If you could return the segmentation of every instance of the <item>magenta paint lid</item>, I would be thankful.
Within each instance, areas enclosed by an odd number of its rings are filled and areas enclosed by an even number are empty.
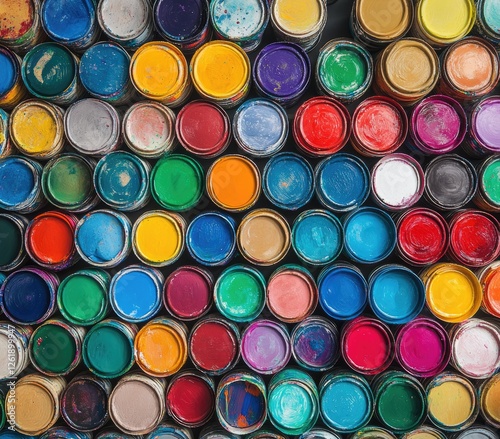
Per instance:
[[[248,367],[257,372],[263,374],[274,374],[283,369],[287,364],[291,356],[291,348],[289,335],[284,325],[268,320],[259,320],[247,326],[243,333],[241,343],[241,356]]]
[[[500,96],[491,96],[479,102],[472,112],[471,121],[471,134],[479,140],[484,146],[484,147],[492,152],[500,152],[500,125],[498,122],[500,119]]]
[[[408,323],[401,328],[397,336],[396,343],[396,358],[400,365],[409,373],[417,377],[431,377],[440,373],[446,368],[450,359],[451,350],[448,335],[444,328],[437,322],[428,318],[422,317],[414,320]]]

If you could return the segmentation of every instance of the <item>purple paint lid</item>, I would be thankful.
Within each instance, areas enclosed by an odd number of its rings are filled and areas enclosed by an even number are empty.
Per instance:
[[[479,102],[473,110],[471,116],[471,135],[483,148],[490,152],[500,152],[500,125],[498,122],[500,119],[500,96],[491,96]]]
[[[411,117],[410,135],[416,147],[425,153],[430,154],[442,154],[450,152],[459,146],[464,139],[467,129],[467,122],[466,115],[461,105],[455,100],[450,97],[443,95],[435,95],[424,99],[413,109]]]
[[[309,58],[306,52],[297,44],[286,42],[276,42],[267,45],[259,52],[254,63],[253,72],[253,76],[258,92],[265,97],[273,99],[285,105],[291,105],[294,101],[300,97],[307,87],[311,74],[311,67]]]
[[[265,319],[256,321],[248,326],[243,332],[241,342],[241,356],[248,367],[257,372],[263,374],[274,374],[283,369],[287,364],[291,356],[291,348],[289,335],[284,325]]]

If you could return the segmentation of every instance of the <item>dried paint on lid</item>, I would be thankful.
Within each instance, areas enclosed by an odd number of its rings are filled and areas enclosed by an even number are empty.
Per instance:
[[[152,29],[151,11],[151,7],[149,2],[145,0],[128,0],[125,2],[122,0],[104,0],[99,3],[97,11],[97,16],[101,29],[111,38],[126,44],[132,42],[140,37],[145,33],[151,33]],[[147,32],[150,27],[151,31]]]
[[[413,14],[413,5],[411,1],[405,0],[396,0],[388,4],[383,0],[358,0],[355,4],[355,10],[358,21],[364,32],[372,38],[384,42],[392,41],[404,36],[411,26]]]
[[[21,39],[30,32],[31,29],[37,19],[36,17],[38,13],[38,3],[31,0],[6,0],[1,3],[0,8],[0,40],[10,43],[13,43]]]
[[[496,428],[500,428],[500,375],[496,374],[491,378],[483,383],[480,388],[480,397],[481,413],[488,424]]]

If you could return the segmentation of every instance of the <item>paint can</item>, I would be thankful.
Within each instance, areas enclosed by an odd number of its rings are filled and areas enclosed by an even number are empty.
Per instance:
[[[239,439],[239,436],[233,434],[227,431],[223,428],[218,423],[214,423],[208,425],[201,430],[200,434],[199,439]]]
[[[0,106],[4,109],[11,109],[18,105],[21,100],[26,97],[27,92],[22,81],[21,72],[21,65],[22,61],[20,57],[7,47],[3,46],[0,46]],[[2,31],[0,27],[0,35]]]
[[[119,431],[110,428],[107,428],[100,430],[94,435],[95,439],[130,439],[137,438],[141,439],[144,437],[141,435],[132,435],[124,434],[123,432]]]
[[[112,268],[117,266],[127,258],[131,251],[131,224],[128,218],[122,213],[114,211],[101,209],[90,212],[80,219],[76,227],[75,234],[75,244],[77,251],[84,262],[97,267],[104,268]]]
[[[436,376],[427,384],[426,388],[429,420],[438,428],[446,432],[454,432],[461,431],[471,426],[476,419],[479,411],[478,397],[473,384],[467,378],[455,373],[445,372]]]
[[[500,428],[500,411],[499,407],[500,391],[500,375],[497,374],[482,383],[479,389],[480,407],[480,411],[481,415],[488,425],[496,428]]]
[[[57,305],[59,310],[64,318],[74,325],[87,326],[91,326],[104,319],[108,312],[109,306],[108,292],[110,283],[110,275],[103,270],[89,268],[74,272],[61,281],[57,294]]]
[[[319,296],[319,302],[324,312],[330,317],[336,320],[346,321],[351,320],[359,316],[364,310],[368,302],[368,285],[362,273],[358,267],[344,262],[339,262],[324,268],[319,275],[317,281]]]
[[[316,65],[315,74],[316,87],[320,94],[329,96],[347,104],[359,99],[370,88],[373,75],[373,60],[371,54],[360,44],[349,39],[338,38],[329,41],[320,49]]]
[[[265,305],[266,285],[266,280],[260,271],[248,265],[234,265],[225,269],[219,276],[214,287],[214,299],[217,310],[225,317],[238,323],[250,322],[256,319],[263,310]]]
[[[216,392],[216,415],[221,426],[226,430],[235,435],[243,435],[258,431],[263,427],[267,417],[267,398],[266,385],[263,379],[259,374],[246,370],[242,370],[229,373],[222,377],[218,385]]]
[[[499,436],[497,431],[493,429],[486,426],[477,425],[473,425],[461,433],[457,433],[453,435],[453,439],[471,439],[475,438],[482,439],[498,439]]]
[[[437,84],[439,76],[439,60],[435,51],[427,42],[414,38],[405,38],[389,44],[376,58],[373,85],[374,93],[387,95],[400,103],[404,107],[413,105],[430,93]],[[405,66],[404,71],[400,66]]]
[[[173,376],[168,385],[166,391],[166,402],[167,412],[172,419],[177,423],[185,427],[194,428],[205,425],[213,415],[215,408],[215,384],[213,379],[204,374],[194,370],[187,369]]]
[[[163,302],[168,312],[176,319],[187,321],[198,319],[208,313],[212,305],[213,291],[213,275],[207,270],[197,266],[181,266],[170,273],[166,280],[163,290]]]
[[[212,212],[206,212],[196,216],[189,225],[186,232],[186,246],[192,258],[198,263],[207,266],[217,266],[226,265],[231,261],[235,254],[236,246],[236,223],[232,217],[224,213],[214,211]]]
[[[335,323],[324,317],[314,315],[306,318],[300,323],[295,326],[292,332],[291,337],[292,355],[297,364],[301,367],[314,372],[320,372],[328,370],[332,368],[340,357],[340,350],[339,333]]]
[[[170,43],[161,41],[147,43],[140,46],[131,59],[130,70],[131,81],[138,92],[147,99],[160,102],[171,107],[176,107],[185,103],[191,93],[192,87],[191,81],[189,75],[187,62],[185,57],[177,47]],[[145,4],[148,0],[142,0]]]
[[[16,269],[24,262],[25,258],[24,238],[28,220],[24,217],[20,215],[7,213],[0,213],[0,248],[2,248],[2,252],[0,255],[0,271],[10,271]]]
[[[76,226],[78,222],[78,218],[72,214],[55,211],[46,211],[33,218],[26,229],[25,237],[24,237],[26,251],[30,258],[39,266],[48,269],[59,271],[69,268],[77,262],[79,258],[75,247],[74,236]]]
[[[366,157],[378,157],[393,153],[402,146],[405,141],[408,131],[408,118],[403,108],[393,99],[383,96],[373,96],[362,101],[356,108],[352,117],[352,132],[350,137],[350,141],[356,152]]]
[[[264,428],[266,429],[261,429],[256,432],[251,434],[247,436],[247,439],[288,439],[288,436],[285,435],[280,432],[277,432],[276,430],[269,428]]]
[[[151,167],[147,161],[128,152],[122,151],[114,151],[101,158],[95,167],[93,180],[96,191],[100,199],[111,208],[121,211],[136,211],[141,209],[146,206],[150,199],[149,178]]]
[[[448,153],[454,150],[463,142],[467,129],[467,120],[465,112],[461,105],[449,95],[433,95],[424,99],[412,109],[410,121],[409,131],[411,142],[409,147],[415,147],[420,151],[427,155],[439,155]]]
[[[476,17],[475,30],[479,35],[487,40],[494,45],[498,45],[500,42],[500,20],[498,17],[498,4],[496,0],[478,0],[476,3]]]
[[[30,99],[22,102],[13,109],[9,121],[9,129],[10,137],[13,143],[22,154],[35,159],[44,160],[48,160],[61,152],[64,146],[64,141],[63,110],[51,103],[36,99]]]
[[[500,113],[500,96],[490,96],[481,100],[474,105],[469,114],[469,130],[462,147],[466,153],[474,157],[483,157],[491,154],[500,152],[500,137],[492,125]]]
[[[269,382],[268,393],[268,409],[269,419],[274,426],[283,433],[293,435],[300,435],[311,429],[315,425],[319,415],[319,398],[317,386],[311,376],[302,370],[294,368],[288,368],[273,376]]]
[[[204,191],[203,183],[204,175],[204,170],[198,161],[186,155],[178,154],[169,154],[162,157],[156,164],[152,170],[150,180],[151,190],[153,197],[158,204],[168,210],[178,212],[190,210],[196,206],[200,201]]]
[[[45,321],[55,312],[56,292],[59,284],[59,280],[56,275],[51,272],[32,267],[25,267],[15,271],[8,276],[0,288],[0,296],[2,300],[2,309],[6,317],[11,321],[20,325],[30,325],[39,324]]]
[[[39,44],[33,48],[24,56],[21,68],[22,79],[27,90],[35,97],[59,105],[68,105],[74,102],[83,95],[83,89],[78,74],[78,69],[80,61],[69,49],[62,45],[52,42],[48,42]]]
[[[213,158],[222,154],[230,144],[231,140],[231,122],[227,113],[223,108],[216,104],[210,102],[199,100],[195,100],[190,102],[183,106],[177,116],[175,127],[176,134],[179,141],[186,151],[200,158]]]
[[[261,190],[261,177],[259,169],[255,163],[248,158],[241,155],[233,154],[229,154],[221,157],[214,161],[207,172],[206,179],[206,190],[209,197],[216,206],[227,211],[236,212],[247,210],[253,206],[258,200]]]
[[[321,419],[326,426],[336,432],[342,434],[355,432],[367,425],[372,417],[374,409],[373,394],[369,384],[364,377],[345,370],[340,370],[324,375],[321,379],[319,386],[320,393],[319,395]]]
[[[176,117],[172,110],[166,106],[160,103],[152,101],[141,101],[131,106],[126,112],[123,119],[122,128],[122,134],[125,143],[133,153],[142,157],[152,159],[159,158],[163,155],[172,151],[176,147],[177,141],[175,134],[175,121]]]
[[[28,349],[29,340],[33,332],[32,326],[21,326],[6,322],[0,322],[0,344],[2,351],[6,354],[0,363],[0,381],[5,381],[19,376],[26,368],[30,363]]]
[[[181,322],[165,317],[158,317],[145,324],[135,338],[134,346],[135,358],[138,365],[144,372],[151,376],[160,377],[164,377],[172,375],[178,372],[185,364],[188,358],[188,331],[186,326]]]
[[[113,277],[109,289],[109,299],[112,309],[119,318],[127,322],[134,323],[140,323],[149,320],[159,312],[162,304],[162,295],[164,280],[163,274],[158,270],[150,267],[146,267],[139,265],[131,265],[120,270]]]
[[[281,152],[273,156],[265,165],[262,178],[262,189],[264,194],[272,205],[288,210],[297,210],[302,207],[310,201],[314,193],[314,181],[313,170],[308,161],[298,154],[290,152]]]
[[[438,88],[442,93],[464,102],[475,100],[490,94],[497,85],[499,78],[499,68],[498,55],[496,49],[486,41],[481,38],[475,37],[467,37],[458,41],[451,46],[443,53],[441,61],[441,76]]]
[[[98,42],[87,49],[80,59],[79,76],[83,86],[90,95],[95,98],[100,99],[115,105],[127,104],[137,96],[129,78],[130,56],[119,44],[112,42]]]
[[[426,425],[423,425],[411,431],[406,433],[401,436],[402,439],[447,439],[444,433],[437,429]]]
[[[166,384],[164,380],[147,376],[141,373],[131,373],[120,379],[120,380],[113,389],[109,398],[108,408],[110,417],[113,422],[121,432],[137,437],[137,435],[143,435],[151,432],[157,428],[164,417],[166,412],[165,397],[165,388]]]
[[[408,323],[417,317],[423,310],[425,303],[425,287],[419,277],[411,270],[401,265],[393,264],[387,264],[376,268],[370,275],[368,280],[369,290],[368,298],[370,306],[375,316],[385,323],[398,325]]]
[[[60,398],[66,386],[66,382],[64,378],[60,377],[47,377],[40,374],[28,374],[19,379],[16,383],[16,396],[12,402],[7,397],[6,406],[6,413],[13,412],[16,414],[14,427],[16,432],[29,436],[36,436],[42,434],[56,423],[60,415]]]
[[[493,155],[480,163],[478,167],[478,189],[474,198],[473,201],[480,209],[492,212],[499,212],[500,210],[500,160],[500,156],[496,155]]]
[[[92,439],[92,433],[86,433],[78,431],[74,431],[73,429],[63,426],[61,427],[56,426],[49,429],[38,437],[41,439],[58,439],[62,438],[67,439]]]
[[[322,0],[309,0],[298,2],[291,0],[278,0],[270,3],[270,17],[272,26],[277,40],[288,41],[298,44],[306,51],[312,50],[320,39],[327,22],[327,15],[326,2]]]
[[[451,365],[459,372],[469,378],[477,380],[491,378],[500,368],[500,328],[494,322],[473,318],[452,327],[450,331],[451,351]]]
[[[65,211],[76,213],[85,212],[94,208],[97,204],[99,200],[92,182],[94,170],[96,162],[92,159],[75,153],[65,153],[56,156],[46,163],[43,169],[41,180],[43,194],[52,205]]]
[[[5,110],[0,109],[0,159],[5,158],[10,155],[13,151],[12,145],[10,140],[9,131],[9,114],[4,111]]]
[[[483,301],[481,309],[493,317],[500,317],[500,283],[499,285],[500,265],[498,262],[494,262],[481,269],[477,274],[477,275],[483,291]]]
[[[279,267],[270,275],[267,286],[266,297],[266,305],[270,312],[279,320],[288,324],[301,322],[312,314],[316,308],[318,301],[318,290],[314,279],[311,273],[305,268],[295,264],[287,264]]]
[[[408,0],[398,0],[388,4],[382,1],[356,0],[353,4],[351,12],[349,25],[352,34],[355,40],[361,43],[370,50],[376,51],[405,36],[408,32],[412,24],[414,11],[413,3]]]
[[[237,231],[237,241],[239,252],[248,262],[261,266],[267,266],[276,264],[282,260],[286,255],[291,245],[291,233],[288,223],[285,218],[275,211],[270,209],[256,209],[247,214],[242,220]]]
[[[429,0],[418,0],[415,5],[415,15],[411,31],[412,35],[425,41],[435,49],[442,49],[455,42],[460,40],[472,31],[476,18],[476,7],[473,0],[463,0],[457,1],[447,0],[443,1]]]
[[[306,432],[299,437],[299,439],[340,439],[340,436],[335,433],[325,429],[319,428],[314,428]]]
[[[217,38],[234,42],[247,52],[255,50],[260,44],[269,20],[268,3],[266,0],[252,0],[243,5],[237,0],[215,0],[210,3],[210,14],[211,22]]]
[[[372,384],[375,400],[375,412],[377,417],[382,424],[391,431],[395,433],[402,433],[410,431],[421,425],[427,417],[427,407],[426,394],[423,386],[417,379],[403,372],[395,371],[388,371],[376,377]]]
[[[146,43],[152,38],[154,29],[152,17],[151,5],[148,0],[102,0],[97,7],[97,18],[100,26],[104,34],[111,40],[117,42],[125,48],[129,50],[135,50]]]
[[[119,148],[121,141],[121,128],[120,115],[116,109],[108,103],[94,98],[86,98],[76,102],[69,107],[64,116],[64,128],[67,139],[73,148],[79,153],[84,155],[103,156]]]
[[[113,319],[106,319],[92,326],[84,338],[82,350],[83,361],[88,370],[98,377],[110,379],[120,377],[130,370],[134,363],[134,338],[137,333],[137,326],[133,324],[120,321]]]
[[[459,323],[468,319],[475,315],[481,305],[483,293],[481,286],[475,274],[467,268],[461,265],[449,263],[438,263],[427,268],[419,274],[426,288],[426,300],[427,306],[434,316],[443,321],[449,323]]]
[[[185,428],[173,423],[161,423],[150,433],[146,436],[143,437],[146,439],[164,438],[175,439],[194,439],[194,436],[189,428]]]
[[[186,225],[184,220],[180,215],[160,210],[156,210],[143,213],[136,221],[132,230],[132,248],[135,255],[143,264],[155,267],[163,267],[176,262],[183,252],[185,243],[185,229]]]
[[[323,206],[336,212],[346,212],[351,211],[361,206],[368,198],[370,191],[370,173],[365,163],[358,157],[352,154],[338,153],[324,159],[315,166],[315,186],[316,196],[318,200]]]
[[[424,266],[436,263],[445,256],[449,245],[449,228],[447,222],[439,213],[427,208],[414,207],[399,216],[396,221],[397,231],[397,252],[401,259],[407,263],[414,266]]]
[[[372,426],[366,426],[351,435],[349,439],[394,439],[397,437],[393,433],[383,428]]]
[[[45,0],[41,6],[40,16],[42,27],[51,40],[64,45],[74,51],[81,52],[87,49],[96,42],[99,36],[100,32],[96,17],[96,4],[95,0],[74,1],[58,0]]]
[[[396,358],[400,366],[408,373],[419,378],[429,378],[435,376],[444,371],[448,364],[451,353],[450,343],[448,335],[445,329],[437,321],[424,317],[419,317],[401,327],[398,331],[396,339]]]
[[[161,37],[167,41],[175,45],[181,50],[186,53],[190,53],[194,51],[203,44],[210,40],[212,31],[209,25],[209,2],[206,0],[191,0],[187,1],[173,0],[159,0],[154,3],[153,13],[154,22],[156,30]]]
[[[348,214],[340,219],[344,227],[344,252],[349,258],[355,262],[368,264],[380,262],[390,256],[396,245],[397,237],[396,228],[393,219],[383,210],[371,207],[361,207]]]
[[[235,141],[243,152],[253,157],[259,158],[268,157],[280,151],[285,145],[288,136],[289,126],[287,113],[282,106],[277,104],[271,100],[263,98],[254,98],[246,101],[238,107],[233,118],[232,128]]]
[[[497,259],[500,253],[500,233],[499,224],[496,218],[492,215],[488,213],[476,210],[467,209],[462,211],[454,213],[449,220],[450,230],[450,245],[448,253],[449,257],[458,263],[471,267],[480,267],[488,265]]]
[[[196,322],[190,333],[188,345],[189,351],[189,357],[196,368],[207,375],[218,376],[226,373],[233,369],[238,362],[240,357],[239,349],[240,341],[240,333],[237,325],[230,321],[220,317],[216,314],[212,314]]]
[[[40,18],[40,0],[7,0],[2,3],[0,10],[0,23],[3,23],[0,27],[0,43],[5,45],[17,52],[24,53],[44,39],[45,36],[42,30]]]
[[[343,358],[351,369],[358,373],[365,375],[374,375],[379,374],[389,367],[394,357],[394,338],[388,326],[382,322],[374,318],[361,316],[349,322],[342,328],[341,337],[341,350]]]
[[[327,210],[317,209],[303,211],[303,212],[295,218],[292,229],[292,248],[302,262],[315,266],[319,266],[331,263],[339,256],[343,245],[343,228],[339,220],[331,213]]]
[[[394,153],[381,158],[374,166],[371,173],[371,192],[374,202],[385,210],[392,211],[399,211],[406,210],[418,202],[424,193],[425,181],[424,172],[418,161],[409,155],[400,153]]]
[[[254,321],[247,326],[242,333],[240,350],[242,358],[247,366],[252,370],[262,375],[273,375],[285,368],[291,357],[291,350],[290,337],[287,328],[284,324],[264,319],[260,319]]]
[[[189,69],[192,82],[200,97],[217,104],[224,108],[232,108],[243,102],[250,90],[251,76],[251,65],[247,54],[241,47],[231,41],[210,41],[197,49],[191,60]]]
[[[61,320],[51,319],[37,327],[30,338],[28,350],[31,363],[37,370],[45,375],[52,376],[62,376],[67,375],[73,371],[81,362],[82,344],[85,334],[85,329],[65,322]]]
[[[288,107],[292,106],[302,97],[306,90],[311,76],[311,66],[309,57],[302,47],[292,42],[274,42],[267,45],[260,50],[253,64],[252,75],[256,90],[259,95],[273,100],[284,107]],[[313,0],[319,2],[322,0]]]

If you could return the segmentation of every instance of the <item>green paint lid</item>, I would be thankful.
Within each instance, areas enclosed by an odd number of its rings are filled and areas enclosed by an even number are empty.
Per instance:
[[[483,164],[480,177],[480,184],[481,190],[486,200],[494,206],[500,208],[500,156],[493,156]]]

